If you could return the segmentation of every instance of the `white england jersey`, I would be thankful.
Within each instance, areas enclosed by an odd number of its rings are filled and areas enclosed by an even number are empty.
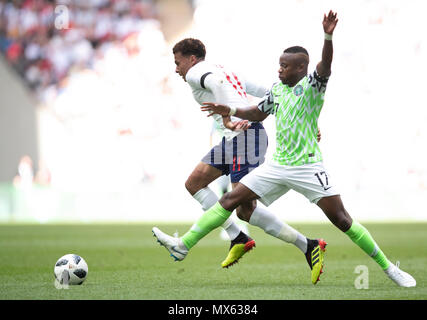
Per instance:
[[[186,82],[190,85],[195,100],[201,105],[205,102],[211,102],[238,107],[246,107],[250,105],[247,94],[257,97],[262,97],[267,93],[268,89],[260,85],[249,82],[227,69],[219,65],[215,65],[201,61],[188,70],[186,77]],[[217,115],[212,116],[217,123],[219,133],[227,139],[225,140],[231,140],[241,132],[233,131],[225,127],[223,123],[222,116]],[[232,116],[232,121],[238,121],[242,119]]]

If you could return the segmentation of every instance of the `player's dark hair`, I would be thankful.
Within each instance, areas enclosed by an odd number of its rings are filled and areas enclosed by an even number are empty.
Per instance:
[[[179,52],[180,53],[184,56],[194,55],[198,58],[200,58],[204,59],[206,54],[206,50],[204,45],[200,40],[192,38],[187,38],[182,40],[175,44],[173,48],[173,53],[175,54]]]
[[[309,56],[308,51],[304,48],[300,46],[294,46],[290,47],[286,49],[285,49],[283,53],[302,53],[307,55],[308,56]]]

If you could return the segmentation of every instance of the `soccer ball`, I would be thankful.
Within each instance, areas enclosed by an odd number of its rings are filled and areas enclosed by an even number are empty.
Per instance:
[[[88,266],[84,259],[78,255],[74,254],[67,254],[58,259],[55,265],[54,270],[54,274],[56,279],[60,284],[79,285],[83,283],[87,276],[88,272]]]

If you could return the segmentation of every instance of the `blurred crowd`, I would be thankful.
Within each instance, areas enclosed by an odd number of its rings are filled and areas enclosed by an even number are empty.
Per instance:
[[[19,73],[38,100],[40,138],[42,142],[41,158],[45,159],[52,174],[53,182],[72,185],[91,178],[97,184],[103,184],[102,179],[111,168],[118,166],[117,174],[110,174],[108,178],[114,186],[127,178],[138,181],[145,181],[151,179],[148,152],[140,150],[142,145],[159,144],[153,140],[168,128],[173,130],[178,124],[179,104],[171,106],[167,115],[161,115],[155,107],[171,105],[171,95],[170,76],[174,69],[157,15],[155,2],[151,0],[19,0],[10,1],[0,0],[0,50],[10,65]],[[76,171],[70,170],[71,165]]]
[[[123,42],[133,34],[141,31],[144,27],[145,22],[155,18],[155,7],[150,0],[51,0],[16,0],[10,1],[0,0],[0,50],[9,62],[22,77],[31,89],[39,93],[48,86],[60,83],[73,69],[91,66],[94,62],[105,50],[108,46],[117,41]]]

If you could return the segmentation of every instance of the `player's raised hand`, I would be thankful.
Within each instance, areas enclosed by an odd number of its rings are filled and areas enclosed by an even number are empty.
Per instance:
[[[206,111],[210,112],[208,115],[208,117],[212,116],[214,114],[218,114],[222,116],[228,116],[230,111],[230,107],[228,107],[228,106],[210,102],[204,102],[202,107],[201,105],[201,111]]]
[[[329,15],[324,14],[323,25],[324,32],[328,34],[333,34],[333,33],[338,21],[337,17],[337,13],[334,13],[331,9],[328,14]]]

